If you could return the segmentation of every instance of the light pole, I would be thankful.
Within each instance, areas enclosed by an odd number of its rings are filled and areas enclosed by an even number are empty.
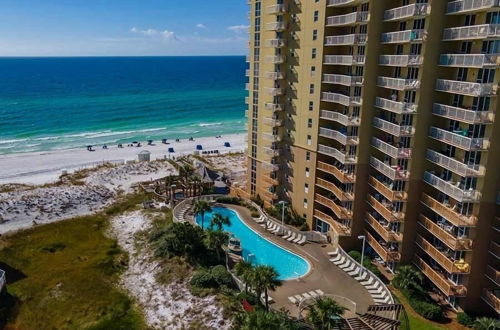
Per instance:
[[[286,202],[284,201],[279,201],[279,205],[280,203],[282,207],[282,231],[284,231],[284,220],[285,210],[285,206]]]
[[[365,245],[366,237],[365,235],[361,235],[357,238],[363,240],[362,246],[361,259],[361,270],[360,274],[362,274],[364,270],[363,262],[364,256]]]

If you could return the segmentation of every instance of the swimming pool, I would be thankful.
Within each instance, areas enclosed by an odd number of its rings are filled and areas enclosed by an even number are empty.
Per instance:
[[[246,225],[236,212],[230,209],[221,207],[214,207],[211,212],[205,214],[204,227],[208,228],[213,215],[217,213],[228,217],[232,223],[228,226],[224,226],[224,230],[232,234],[241,241],[243,258],[255,265],[264,265],[273,266],[278,273],[280,280],[288,280],[300,277],[304,275],[309,271],[310,265],[306,260],[299,256],[284,249],[262,237],[257,233]],[[196,215],[196,221],[201,227],[201,215]]]

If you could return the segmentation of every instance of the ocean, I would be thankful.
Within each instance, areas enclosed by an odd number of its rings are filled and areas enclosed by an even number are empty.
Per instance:
[[[75,58],[0,58],[0,154],[74,148],[83,148],[87,145],[113,144],[140,141],[195,137],[204,137],[245,132],[244,101],[246,94],[244,89],[246,62],[243,56],[215,57],[97,57]]]

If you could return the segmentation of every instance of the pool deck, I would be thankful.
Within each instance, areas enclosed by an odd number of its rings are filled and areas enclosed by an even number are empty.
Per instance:
[[[291,243],[279,237],[268,232],[253,220],[248,209],[244,207],[232,205],[225,205],[225,206],[238,212],[240,216],[245,222],[248,225],[262,236],[275,243],[305,258],[310,263],[311,268],[308,274],[298,279],[285,281],[276,291],[270,292],[270,296],[274,299],[273,308],[279,309],[284,307],[289,310],[292,316],[297,316],[299,311],[297,306],[289,302],[288,297],[304,293],[313,290],[320,289],[326,294],[341,296],[349,299],[355,302],[358,314],[366,312],[368,306],[374,304],[373,299],[367,290],[357,281],[331,262],[330,263],[328,253],[334,250],[332,245],[328,244],[307,243],[303,246]]]

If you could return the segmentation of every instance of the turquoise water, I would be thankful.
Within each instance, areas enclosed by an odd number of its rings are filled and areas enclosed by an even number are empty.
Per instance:
[[[281,280],[288,280],[300,277],[306,274],[309,270],[309,265],[306,260],[272,243],[259,235],[247,226],[240,218],[236,212],[227,208],[215,207],[211,212],[205,214],[204,223],[205,228],[209,227],[213,214],[217,213],[229,217],[231,224],[228,226],[224,226],[224,230],[232,234],[240,239],[244,259],[251,262],[256,265],[264,265],[273,266],[278,273]],[[201,226],[201,216],[197,214],[196,221]]]
[[[241,56],[222,57],[101,57],[79,58],[0,58],[0,154],[82,147],[89,144],[108,144],[125,143],[136,140],[143,141],[150,139],[199,137],[220,135],[244,132],[245,89],[245,58]]]

